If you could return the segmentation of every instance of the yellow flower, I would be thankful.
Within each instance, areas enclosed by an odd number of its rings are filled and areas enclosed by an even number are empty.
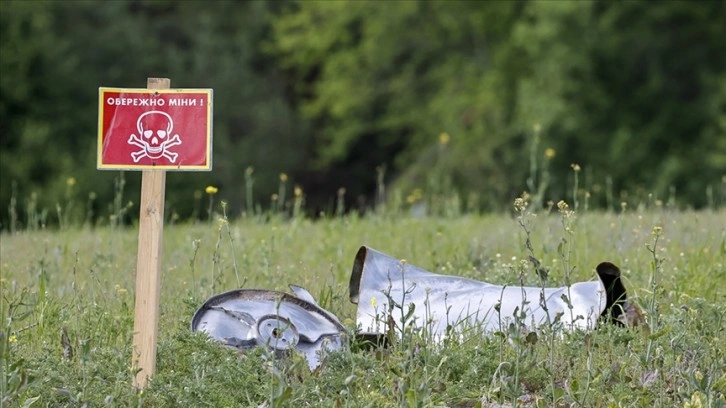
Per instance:
[[[514,202],[514,206],[516,210],[521,212],[522,211],[527,207],[527,203],[524,198],[519,197],[517,198],[516,198]]]
[[[448,144],[450,140],[450,136],[448,133],[444,132],[442,132],[439,136],[439,144],[444,145]]]
[[[556,151],[552,148],[547,148],[544,153],[546,158],[549,159],[551,159],[555,157],[556,153]]]
[[[68,187],[73,187],[76,183],[76,179],[73,177],[69,177],[66,181]]]
[[[17,337],[14,335],[10,335],[8,341],[12,344],[17,343]]]
[[[303,192],[301,187],[297,186],[294,189],[294,193],[295,197],[301,197]]]
[[[574,163],[570,165],[575,172],[579,172],[581,169],[579,165],[579,164]]]
[[[288,177],[286,173],[280,173],[279,177],[281,182],[286,182],[288,179]]]
[[[375,308],[377,304],[376,298],[375,297],[371,297],[370,302],[371,306]]]
[[[217,193],[218,192],[218,188],[210,185],[206,187],[205,192],[209,195],[213,195]]]

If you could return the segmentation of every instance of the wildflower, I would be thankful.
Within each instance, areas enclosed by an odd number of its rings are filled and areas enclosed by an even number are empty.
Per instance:
[[[563,200],[560,200],[557,204],[558,209],[561,211],[566,211],[569,207],[567,203]]]
[[[519,197],[514,200],[514,206],[517,211],[521,212],[527,207],[527,203],[525,199],[521,197]]]
[[[273,201],[277,201],[279,198],[278,194],[274,193],[271,196],[271,200]]]
[[[571,168],[576,172],[580,172],[581,168],[579,165],[580,164],[573,163],[572,165],[571,163]]]
[[[416,188],[406,197],[406,201],[408,204],[412,204],[422,199],[423,197],[423,190],[419,188]]]
[[[284,183],[285,182],[288,180],[288,177],[286,173],[280,173],[279,177],[280,181]]]
[[[537,123],[533,125],[533,130],[535,133],[539,133],[540,132],[542,128],[541,124]]]
[[[297,185],[294,189],[294,193],[295,197],[301,197],[303,192],[302,188],[298,186]]]
[[[217,193],[218,192],[218,188],[210,185],[211,186],[207,186],[205,190],[206,194],[211,195],[213,195]]]
[[[17,343],[17,337],[14,335],[10,335],[8,339],[11,344]]]
[[[69,177],[66,181],[68,187],[73,187],[76,183],[76,179],[73,177]]]
[[[556,153],[556,151],[552,148],[546,148],[544,154],[547,159],[551,159],[555,157]]]
[[[377,302],[375,297],[371,297],[370,302],[371,306],[375,308],[377,306]]]
[[[652,230],[652,234],[656,236],[658,236],[660,235],[662,231],[662,227],[658,226],[654,226]]]
[[[97,196],[98,195],[94,192],[90,192],[89,195],[89,200],[95,200]]]
[[[450,140],[450,136],[448,133],[444,132],[442,132],[439,136],[439,144],[442,145],[446,145],[448,144]]]
[[[248,166],[245,171],[245,175],[248,177],[252,175],[254,171],[254,167],[252,166]]]

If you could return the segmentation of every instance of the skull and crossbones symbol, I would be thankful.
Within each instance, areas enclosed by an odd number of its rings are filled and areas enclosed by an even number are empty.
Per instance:
[[[139,146],[142,150],[131,153],[132,159],[136,164],[144,156],[154,159],[164,157],[174,164],[179,154],[168,151],[170,147],[182,144],[178,134],[171,137],[173,126],[173,121],[170,115],[164,112],[158,111],[149,111],[140,115],[137,121],[137,128],[140,135],[131,134],[127,144]]]

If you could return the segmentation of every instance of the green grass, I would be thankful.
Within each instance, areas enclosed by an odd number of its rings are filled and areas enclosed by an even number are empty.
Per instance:
[[[605,406],[726,406],[726,337],[723,320],[726,313],[726,212],[673,212],[657,207],[645,212],[589,213],[566,217],[561,213],[522,213],[523,228],[510,216],[460,216],[452,218],[366,217],[349,216],[315,221],[304,219],[261,221],[251,220],[165,227],[157,373],[143,393],[132,388],[131,350],[137,231],[132,228],[64,229],[60,231],[30,231],[1,235],[0,264],[2,292],[1,363],[2,406],[121,406],[190,407],[289,406],[293,407],[422,406]],[[460,343],[432,347],[414,334],[386,349],[364,351],[353,348],[334,353],[318,371],[311,372],[299,357],[275,361],[260,350],[240,354],[189,332],[192,313],[208,296],[237,287],[238,275],[245,287],[287,291],[287,284],[303,285],[347,326],[354,329],[355,307],[347,301],[347,283],[357,247],[365,244],[433,272],[458,275],[499,284],[518,284],[522,271],[527,285],[539,285],[539,279],[527,262],[526,232],[529,231],[534,254],[550,270],[550,286],[595,278],[594,267],[605,259],[621,266],[629,292],[646,312],[650,330],[604,326],[591,333],[577,332],[555,337],[543,330],[535,341],[514,330],[485,336],[469,336]]]

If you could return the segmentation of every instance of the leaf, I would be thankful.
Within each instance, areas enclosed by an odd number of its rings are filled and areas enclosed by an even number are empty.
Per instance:
[[[575,378],[567,383],[569,387],[571,394],[575,394],[578,392],[579,388],[579,383]]]
[[[655,340],[663,336],[668,333],[672,330],[671,326],[666,326],[660,330],[659,331],[648,336],[649,340]]]
[[[292,389],[289,385],[282,390],[282,391],[276,399],[275,397],[274,404],[275,406],[279,406],[284,404],[284,402],[291,398],[292,394]]]
[[[40,399],[40,396],[35,396],[37,397],[32,397],[25,400],[22,406],[24,408],[30,407],[33,404]]]
[[[415,309],[415,304],[413,303],[409,303],[408,311],[407,311],[406,315],[402,318],[401,323],[404,324],[409,321],[412,316],[413,316]]]
[[[414,390],[413,389],[409,389],[406,393],[406,398],[409,407],[415,407],[419,404],[416,404],[416,395]]]

